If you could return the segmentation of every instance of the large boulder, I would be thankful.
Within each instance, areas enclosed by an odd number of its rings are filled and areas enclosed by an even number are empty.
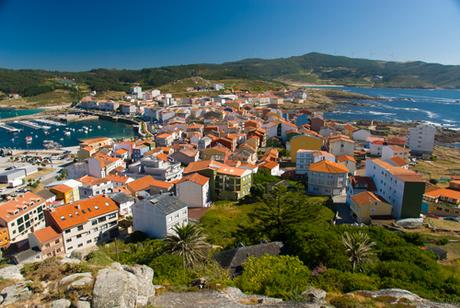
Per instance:
[[[79,300],[78,302],[77,300],[76,307],[77,308],[91,308],[91,306],[90,302],[86,301],[83,301]]]
[[[94,280],[91,273],[87,272],[84,273],[80,273],[72,274],[61,279],[59,283],[60,288],[61,287],[66,287],[68,290],[81,288],[86,286],[90,286],[92,285]]]
[[[153,276],[153,270],[145,266],[138,266],[140,265],[122,267],[119,263],[113,263],[110,268],[103,269],[98,272],[93,290],[93,297],[92,302],[94,308],[106,308],[119,307],[127,308],[147,305],[150,300],[154,295],[154,290],[152,282]]]
[[[24,278],[22,274],[21,273],[22,265],[13,265],[9,266],[5,266],[7,267],[0,268],[0,278],[4,279],[13,280],[24,280]]]
[[[67,299],[59,299],[51,302],[49,306],[51,308],[69,308],[71,305],[71,301]]]
[[[33,293],[28,286],[27,286],[30,281],[25,281],[27,282],[21,282],[7,287],[2,290],[0,294],[2,296],[4,300],[3,299],[2,305],[7,305],[22,301],[27,300],[31,297]]]
[[[324,303],[327,295],[327,292],[321,289],[316,288],[312,287],[308,287],[303,293],[302,291],[302,296],[305,300],[305,301],[309,303],[320,304]]]

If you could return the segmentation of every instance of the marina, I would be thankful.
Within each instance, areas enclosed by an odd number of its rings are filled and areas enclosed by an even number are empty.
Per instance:
[[[1,128],[8,131],[9,132],[13,133],[15,132],[19,132],[22,130],[17,128],[16,128],[3,123],[0,123],[0,128]]]
[[[66,126],[65,124],[55,121],[47,119],[35,119],[34,122],[36,122],[49,125],[56,126]]]
[[[18,124],[29,127],[35,129],[40,129],[47,130],[51,128],[50,126],[43,125],[39,125],[33,122],[29,121],[16,121],[12,123]]]

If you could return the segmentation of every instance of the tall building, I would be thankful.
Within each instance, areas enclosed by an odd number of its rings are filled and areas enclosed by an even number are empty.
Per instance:
[[[376,189],[376,193],[393,206],[393,210],[392,214],[396,219],[409,218],[418,218],[421,211],[422,200],[425,189],[425,182],[421,176],[414,171],[394,166],[380,159],[367,159],[366,164],[366,176],[371,177],[375,183]]]
[[[431,154],[433,150],[435,137],[436,129],[433,125],[425,124],[419,124],[413,128],[409,128],[407,143],[408,146],[411,150],[413,154]]]

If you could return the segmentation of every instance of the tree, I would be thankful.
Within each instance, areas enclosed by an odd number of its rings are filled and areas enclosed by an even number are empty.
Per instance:
[[[173,228],[174,234],[170,234],[165,238],[166,250],[173,254],[181,256],[183,261],[184,267],[193,267],[198,262],[205,260],[207,256],[208,245],[205,241],[205,237],[201,229],[198,225],[189,224],[185,225],[177,225]]]
[[[342,242],[346,249],[347,254],[352,265],[352,270],[353,272],[367,262],[373,253],[371,248],[376,244],[371,241],[369,237],[366,233],[362,232],[353,233],[345,232],[342,238]]]

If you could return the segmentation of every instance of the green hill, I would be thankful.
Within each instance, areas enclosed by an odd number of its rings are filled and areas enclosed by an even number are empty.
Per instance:
[[[393,62],[352,58],[315,53],[310,53],[301,56],[273,59],[249,59],[219,64],[199,64],[172,66],[134,70],[99,69],[82,72],[64,72],[37,70],[16,70],[0,69],[0,91],[7,93],[18,93],[25,96],[33,96],[59,89],[66,89],[76,84],[100,91],[126,91],[132,83],[138,83],[147,88],[160,87],[178,80],[195,77],[200,77],[210,80],[252,80],[331,84],[374,86],[378,87],[445,88],[460,88],[460,66],[435,64],[422,62]]]

